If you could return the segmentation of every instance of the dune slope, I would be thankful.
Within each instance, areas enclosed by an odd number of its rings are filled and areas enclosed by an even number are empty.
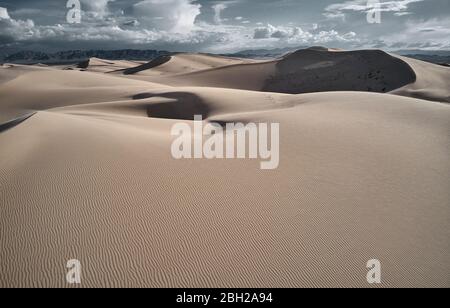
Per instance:
[[[450,206],[450,159],[450,108],[448,104],[397,95],[351,91],[302,94],[277,93],[242,89],[247,87],[262,90],[269,76],[290,72],[289,61],[302,62],[301,71],[325,72],[324,58],[335,57],[335,67],[355,58],[354,54],[315,55],[315,60],[298,59],[301,53],[294,53],[278,61],[233,65],[186,74],[151,76],[157,67],[133,74],[67,71],[56,68],[0,68],[0,146],[0,287],[66,287],[66,261],[76,258],[82,262],[82,287],[366,287],[367,261],[376,258],[382,262],[382,287],[450,287]],[[173,124],[185,123],[193,129],[195,113],[203,115],[205,122],[280,123],[280,166],[274,170],[260,170],[260,159],[175,160],[171,154]],[[394,61],[398,66],[380,66],[380,71],[396,68],[397,80],[384,77],[394,88],[413,76],[407,67],[414,68],[415,82],[400,88],[410,97],[417,86],[420,94],[439,99],[446,94],[440,75],[424,66],[422,75],[416,66]],[[369,82],[377,89],[377,80],[369,79],[357,82]],[[372,69],[372,59],[359,59]],[[180,82],[193,83],[186,87],[178,87]],[[327,52],[319,48],[305,53]],[[351,71],[342,78],[350,81]]]
[[[345,52],[339,52],[313,48],[298,51],[287,55],[281,59],[249,64],[236,64],[178,76],[173,80],[185,84],[203,86],[216,86],[221,83],[225,87],[296,94],[301,93],[331,91],[359,91],[386,92],[399,88],[416,80],[415,73],[407,63],[381,51],[373,50]],[[258,82],[249,83],[253,79],[257,79]]]
[[[121,73],[125,75],[136,75],[136,79],[146,76],[163,76],[183,74],[202,71],[217,68],[224,67],[232,65],[248,63],[254,63],[259,61],[247,59],[243,59],[224,57],[207,54],[196,54],[180,53],[169,56],[162,56],[149,62],[136,67],[116,71],[113,73]]]
[[[405,96],[430,100],[450,103],[450,68],[438,65],[436,65],[413,59],[404,57],[399,57],[411,66],[416,73],[417,79],[416,81],[392,92],[392,93]]]
[[[272,92],[293,93],[292,94],[331,91],[363,91],[385,93],[416,81],[416,74],[407,63],[399,59],[377,50],[342,52],[337,52],[310,50],[301,50],[287,56],[277,63],[275,74],[266,81],[263,90]]]
[[[384,286],[448,286],[449,263],[448,226],[449,138],[448,134],[450,110],[447,105],[389,95],[350,92],[296,95],[199,88],[173,89],[148,87],[144,93],[139,86],[122,101],[89,103],[45,109],[13,128],[0,133],[0,192],[2,238],[0,286],[65,286],[65,261],[78,257],[84,266],[83,286],[232,287],[365,286],[365,262],[375,256],[383,261],[386,271],[383,277]],[[192,111],[173,107],[196,102],[208,108],[208,121],[279,122],[282,128],[280,169],[268,172],[260,170],[258,160],[174,160],[170,154],[170,128],[181,119],[192,126],[188,116]],[[155,104],[168,106],[163,115],[151,113]],[[74,72],[64,72],[56,78],[71,78]],[[112,80],[96,80],[104,85]],[[16,86],[27,79],[16,79]]]
[[[131,78],[178,86],[216,87],[293,94],[336,91],[357,91],[386,93],[391,92],[395,94],[436,101],[449,102],[449,91],[450,69],[416,60],[388,54],[379,50],[342,51],[319,48],[310,48],[289,54],[280,59],[274,60],[249,63],[236,63],[223,66],[190,72],[186,72],[182,66],[174,62],[170,69],[161,74],[155,75],[159,67],[153,68],[143,75],[129,77]],[[161,68],[168,64],[162,64]]]
[[[90,72],[64,71],[53,69],[37,69],[33,67],[29,69],[22,67],[23,68],[13,69],[14,75],[9,75],[9,70],[7,76],[11,76],[10,80],[0,85],[0,122],[4,122],[36,111],[68,105],[122,100],[133,93],[147,90],[150,88],[167,88],[167,86],[145,82],[131,80],[114,76],[94,73]]]

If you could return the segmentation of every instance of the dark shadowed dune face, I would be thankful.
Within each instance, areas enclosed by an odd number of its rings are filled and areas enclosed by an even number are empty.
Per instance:
[[[180,120],[194,120],[195,115],[202,115],[203,119],[206,119],[209,115],[210,111],[208,105],[203,102],[198,96],[191,93],[183,92],[176,92],[172,93],[159,94],[143,93],[133,96],[133,100],[140,100],[150,98],[159,97],[173,99],[172,101],[161,103],[154,103],[147,106],[147,115],[151,118],[156,118]]]
[[[138,73],[142,71],[143,71],[157,67],[166,63],[170,61],[173,58],[170,56],[161,56],[151,61],[140,66],[123,70],[123,74],[126,75],[130,75]]]
[[[90,59],[83,61],[78,64],[77,67],[78,68],[83,69],[87,69],[89,67],[90,63]]]
[[[314,47],[289,54],[279,59],[250,63],[227,65],[187,73],[167,75],[163,77],[159,76],[140,77],[148,81],[170,85],[225,88],[288,94],[299,94],[321,92],[348,91],[388,93],[408,85],[414,84],[417,80],[416,72],[409,62],[379,50],[346,51],[336,50],[330,50],[320,47]],[[141,71],[145,69],[142,67],[131,70],[136,71]],[[155,67],[159,63],[155,62],[149,66]]]
[[[267,80],[263,90],[265,91],[294,94],[333,91],[362,91],[384,93],[403,87],[416,81],[416,75],[412,68],[405,62],[382,51],[376,50],[369,50],[349,52],[338,52],[310,49],[297,51],[285,57],[276,64],[276,73]]]
[[[34,115],[36,113],[32,112],[34,113],[27,114],[23,116],[19,117],[4,123],[0,123],[0,133],[1,133],[10,129],[23,122]]]

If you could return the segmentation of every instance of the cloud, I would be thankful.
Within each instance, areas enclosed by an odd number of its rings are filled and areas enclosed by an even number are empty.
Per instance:
[[[214,21],[216,24],[220,24],[223,22],[222,17],[221,15],[224,10],[228,8],[228,6],[224,3],[219,3],[217,4],[212,6],[212,8],[214,12]]]
[[[31,20],[27,20],[25,21],[12,19],[9,15],[7,8],[0,7],[0,38],[8,43],[16,41],[24,41],[30,38],[34,38],[38,34],[36,31],[34,22]]]
[[[110,2],[114,2],[116,0],[81,0],[83,6],[82,7],[84,11],[86,11],[96,18],[102,18],[109,14],[108,5]]]
[[[329,18],[344,17],[346,12],[360,12],[365,13],[377,11],[384,12],[394,12],[401,13],[407,11],[410,4],[424,1],[426,0],[402,0],[382,2],[380,1],[356,0],[352,0],[341,3],[332,4],[326,7],[324,15]]]
[[[393,14],[396,16],[404,16],[411,15],[414,13],[410,12],[397,12]]]
[[[427,20],[418,21],[416,20],[407,22],[405,30],[396,32],[388,33],[380,38],[390,46],[396,46],[400,43],[403,48],[412,48],[435,49],[437,48],[442,49],[446,49],[450,48],[450,27],[445,25],[450,25],[450,17],[444,18],[435,18]]]
[[[0,19],[10,19],[10,17],[8,13],[8,10],[6,8],[0,7]]]
[[[140,25],[139,21],[135,20],[130,20],[132,21],[126,21],[122,23],[123,26],[128,27],[138,27]]]
[[[261,27],[254,30],[254,34],[253,38],[256,39],[263,39],[270,38],[272,33],[271,32],[271,27],[270,25],[266,27]]]
[[[191,31],[195,28],[195,20],[200,13],[201,5],[199,4],[194,4],[192,0],[145,0],[133,5],[133,14],[141,21],[143,25],[153,28],[153,29],[179,33],[187,33]]]
[[[396,1],[388,0],[381,3],[380,11],[389,12],[380,25],[369,25],[362,14],[368,13],[367,0],[341,0],[325,7],[317,1],[307,5],[299,0],[260,0],[257,7],[248,0],[82,0],[84,13],[81,24],[69,24],[65,22],[65,6],[55,6],[40,4],[53,2],[55,0],[44,0],[33,6],[30,1],[4,0],[4,7],[15,8],[8,10],[0,6],[0,48],[14,46],[45,51],[50,48],[61,49],[95,49],[108,48],[165,49],[180,51],[226,52],[252,48],[294,47],[312,45],[323,45],[348,49],[361,48],[391,48],[395,46],[421,46],[428,48],[448,48],[450,44],[449,39],[448,0],[400,0]],[[323,19],[323,12],[328,17],[347,19],[345,23],[335,19]],[[302,9],[309,15],[300,17],[295,12]],[[225,14],[231,17],[228,23]],[[327,0],[327,5],[333,1]]]
[[[301,28],[295,27],[287,27],[279,26],[277,27],[270,24],[266,25],[268,26],[263,27],[259,27],[254,30],[254,33],[253,38],[256,39],[265,39],[274,38],[279,39],[286,38],[290,38],[301,35],[305,34]]]
[[[274,26],[269,24],[264,27],[259,27],[254,30],[253,39],[256,41],[264,41],[267,47],[288,46],[296,46],[325,45],[329,44],[333,46],[338,45],[340,46],[344,43],[360,43],[356,33],[354,32],[341,33],[335,30],[321,31],[314,27],[311,27],[311,30],[306,30],[300,27]]]
[[[90,18],[84,18],[80,24],[71,24],[37,25],[31,20],[17,20],[10,17],[6,9],[0,8],[0,49],[11,45],[27,47],[39,46],[40,50],[47,50],[53,46],[59,49],[88,48],[107,48],[116,49],[133,47],[138,48],[149,48],[164,49],[168,46],[186,46],[180,48],[192,50],[192,46],[199,46],[213,44],[226,35],[217,31],[206,31],[210,26],[198,27],[194,25],[194,19],[198,12],[193,10],[192,16],[184,18],[180,15],[187,14],[182,5],[191,5],[191,1],[173,0],[172,3],[182,4],[178,8],[182,13],[169,12],[170,5],[166,5],[170,0],[161,0],[157,16],[162,18],[162,20],[157,19],[158,23],[153,27],[142,27],[137,19],[130,20],[128,16],[120,16],[108,15],[107,19],[100,21]],[[178,31],[178,26],[187,28],[191,27],[193,31]]]

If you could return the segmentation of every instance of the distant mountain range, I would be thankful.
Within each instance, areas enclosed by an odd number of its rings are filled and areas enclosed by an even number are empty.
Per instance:
[[[93,57],[110,60],[131,60],[150,61],[162,56],[175,54],[167,51],[151,50],[141,50],[125,49],[123,50],[80,50],[64,51],[53,53],[49,53],[34,51],[22,51],[10,54],[0,54],[0,62],[7,63],[31,64],[42,63],[46,64],[67,63],[76,63]],[[441,65],[449,66],[450,62],[450,51],[402,50],[393,52],[397,54]],[[225,56],[244,58],[263,59],[275,58],[280,57],[290,52],[297,50],[307,48],[306,47],[295,47],[271,49],[264,49],[246,50],[235,53],[227,54],[221,54]]]
[[[432,55],[445,57],[446,56],[450,56],[450,50],[423,50],[415,49],[412,49],[408,50],[398,50],[393,53],[395,53],[401,55],[421,55],[428,56]]]
[[[267,49],[244,50],[236,53],[227,54],[223,54],[224,56],[228,56],[242,58],[267,59],[270,58],[275,58],[280,57],[288,53],[298,50],[307,48],[309,48],[304,46],[302,47],[291,47],[287,48]]]
[[[171,52],[154,50],[138,50],[127,49],[123,50],[89,50],[85,51],[81,50],[64,51],[53,53],[48,53],[32,51],[23,51],[5,56],[1,62],[8,63],[34,64],[39,63],[51,64],[52,63],[74,63],[94,57],[109,60],[136,60],[149,61],[158,57],[171,54]]]
[[[437,64],[445,66],[450,66],[450,51],[448,50],[436,50],[432,51],[428,50],[401,50],[394,52],[394,53],[405,56],[423,61]]]

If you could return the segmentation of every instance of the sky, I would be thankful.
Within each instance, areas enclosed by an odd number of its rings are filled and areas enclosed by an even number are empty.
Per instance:
[[[79,23],[68,23],[67,15],[73,7],[67,8],[68,0],[0,0],[0,49],[7,50],[31,49],[37,51],[54,51],[74,49],[157,49],[162,50],[224,53],[252,49],[309,46],[323,46],[347,49],[378,48],[388,50],[411,49],[450,50],[450,0],[254,0],[70,0],[70,2],[80,2],[81,14]]]

